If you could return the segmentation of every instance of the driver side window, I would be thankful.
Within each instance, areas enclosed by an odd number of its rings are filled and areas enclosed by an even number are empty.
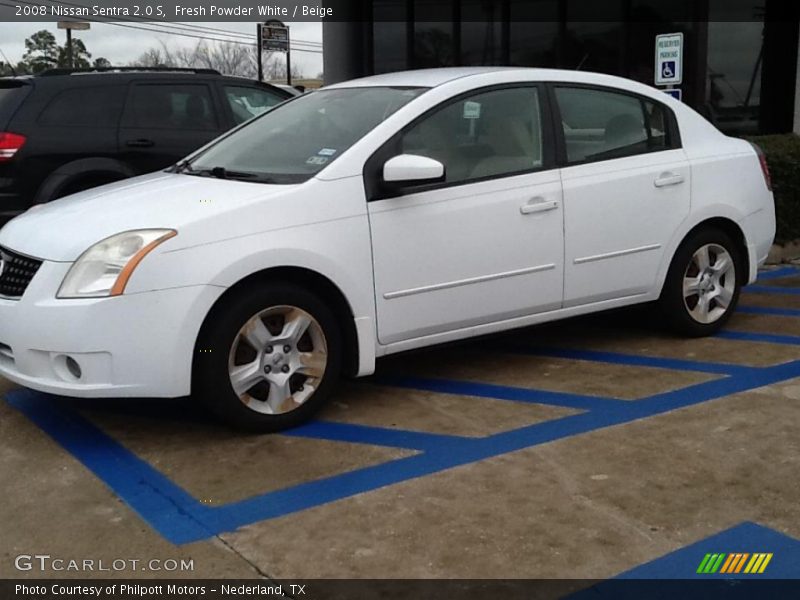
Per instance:
[[[492,90],[462,98],[437,110],[405,132],[400,141],[402,153],[430,157],[445,165],[445,183],[459,183],[477,179],[502,176],[533,170],[542,166],[543,157],[540,107],[537,87],[520,87]]]

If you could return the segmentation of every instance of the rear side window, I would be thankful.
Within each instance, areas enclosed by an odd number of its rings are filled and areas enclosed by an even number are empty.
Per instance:
[[[125,124],[130,127],[159,129],[216,130],[218,124],[210,91],[207,85],[138,84],[132,87],[125,109]]]
[[[243,122],[260,114],[284,100],[282,96],[258,88],[241,86],[228,86],[224,86],[225,96],[230,107],[236,124]]]
[[[33,87],[11,79],[5,80],[0,79],[0,131],[4,128],[6,123],[12,116],[23,100]]]
[[[560,112],[568,162],[571,164],[624,157],[668,149],[672,147],[669,131],[667,109],[659,103],[627,94],[597,89],[557,87],[555,92]]]
[[[100,87],[87,87],[75,88],[63,91],[58,94],[45,106],[38,119],[39,124],[54,126],[109,127],[116,127],[121,112],[123,88],[119,86],[104,86]]]

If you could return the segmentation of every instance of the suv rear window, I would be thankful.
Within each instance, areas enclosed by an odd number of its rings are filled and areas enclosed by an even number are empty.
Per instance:
[[[117,86],[83,87],[66,90],[55,96],[47,105],[38,118],[39,124],[54,126],[72,126],[113,127],[117,125],[121,111],[123,88],[118,85]]]
[[[0,130],[2,130],[10,119],[14,112],[31,89],[30,85],[12,79],[4,80],[0,79]]]

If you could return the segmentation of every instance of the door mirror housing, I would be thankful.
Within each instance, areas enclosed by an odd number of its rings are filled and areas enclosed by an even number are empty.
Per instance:
[[[409,185],[417,183],[432,183],[443,180],[445,175],[445,168],[442,163],[434,159],[424,156],[408,154],[401,154],[390,159],[383,164],[383,181],[389,184],[400,185]]]

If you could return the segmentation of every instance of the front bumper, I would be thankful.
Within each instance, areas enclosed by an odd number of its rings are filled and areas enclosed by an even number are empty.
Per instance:
[[[192,362],[196,338],[203,320],[214,303],[224,291],[223,287],[205,285],[175,288],[97,299],[56,299],[56,292],[71,264],[45,261],[20,300],[0,299],[0,375],[27,387],[55,394],[82,397],[176,397],[190,394]],[[80,378],[75,375],[74,364],[80,367]]]

